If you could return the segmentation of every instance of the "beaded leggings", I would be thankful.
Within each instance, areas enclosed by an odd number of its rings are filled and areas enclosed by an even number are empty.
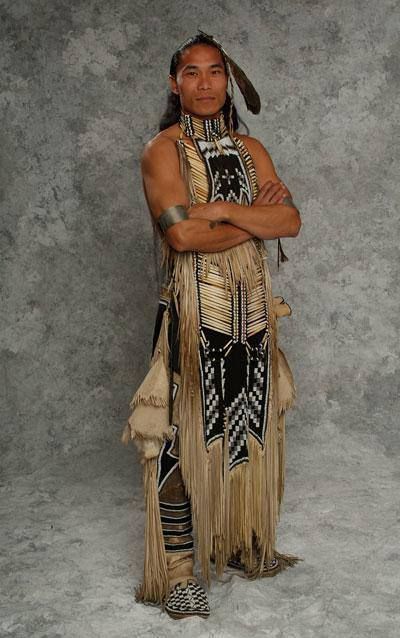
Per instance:
[[[158,484],[161,520],[166,552],[179,552],[193,550],[192,521],[190,503],[187,497],[179,466],[179,440],[177,428],[175,427],[175,438],[171,441],[166,441],[161,449],[158,460]]]
[[[194,551],[192,532],[192,520],[190,502],[187,496],[179,465],[179,434],[177,425],[173,425],[174,435],[173,439],[164,442],[158,457],[158,473],[157,477],[162,531],[169,569],[170,581],[178,580],[178,576],[183,574],[187,576],[192,575]],[[170,304],[172,316],[171,327],[169,334],[169,346],[171,354],[170,367],[170,374],[179,373],[178,353],[179,347],[177,332],[177,317],[174,304]],[[161,297],[158,309],[153,337],[153,353],[158,338],[164,313],[169,304],[168,300]],[[174,397],[172,391],[171,402]]]

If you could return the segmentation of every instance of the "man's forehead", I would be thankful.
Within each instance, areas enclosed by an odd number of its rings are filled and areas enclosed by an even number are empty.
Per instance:
[[[216,65],[224,66],[223,63],[222,55],[219,50],[214,47],[208,46],[194,46],[183,51],[181,55],[180,66],[183,68],[188,66],[205,67]]]

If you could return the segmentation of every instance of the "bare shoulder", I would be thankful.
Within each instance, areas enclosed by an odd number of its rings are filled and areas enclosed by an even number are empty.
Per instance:
[[[142,165],[146,167],[149,162],[171,160],[176,156],[176,147],[175,143],[179,136],[179,124],[175,124],[158,133],[145,144],[142,151],[141,158]]]
[[[237,137],[242,141],[249,150],[250,154],[254,154],[261,157],[266,156],[270,157],[268,152],[264,145],[256,138],[249,135],[241,134],[236,132],[235,135]]]
[[[240,139],[246,147],[252,158],[258,178],[259,184],[263,184],[266,180],[279,181],[272,159],[268,151],[262,143],[257,138],[247,135],[235,133],[236,137]]]

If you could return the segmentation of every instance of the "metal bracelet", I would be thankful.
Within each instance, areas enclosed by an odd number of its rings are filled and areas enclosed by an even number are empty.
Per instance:
[[[187,213],[187,209],[182,205],[176,205],[168,208],[164,210],[158,218],[157,222],[162,232],[165,232],[168,228],[174,224],[189,218]]]

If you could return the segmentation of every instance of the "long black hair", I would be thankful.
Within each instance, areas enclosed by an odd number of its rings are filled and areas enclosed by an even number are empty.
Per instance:
[[[197,44],[205,44],[213,47],[220,51],[223,62],[226,75],[230,78],[225,58],[221,50],[214,41],[209,38],[204,34],[200,33],[186,40],[174,53],[171,60],[169,74],[176,79],[177,68],[180,62],[183,51]],[[180,121],[181,108],[180,99],[178,95],[170,91],[167,96],[167,104],[159,124],[159,132],[165,129]],[[230,114],[232,121],[232,126],[234,131],[238,130],[240,123],[245,127],[247,134],[249,133],[248,127],[239,116],[234,103],[231,104],[231,97],[227,91],[225,102],[222,109],[226,125],[228,126]]]

